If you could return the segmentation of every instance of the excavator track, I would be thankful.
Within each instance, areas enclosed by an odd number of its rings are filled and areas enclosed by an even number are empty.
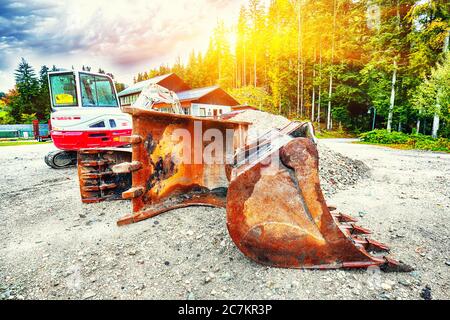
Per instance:
[[[71,151],[57,150],[51,152],[47,154],[44,158],[45,163],[50,167],[56,169],[61,169],[73,166],[75,166],[77,162],[77,152],[75,151]]]

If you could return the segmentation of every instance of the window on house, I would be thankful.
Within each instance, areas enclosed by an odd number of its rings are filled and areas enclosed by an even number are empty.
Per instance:
[[[205,117],[206,115],[206,109],[204,108],[200,108],[199,111],[199,116]]]

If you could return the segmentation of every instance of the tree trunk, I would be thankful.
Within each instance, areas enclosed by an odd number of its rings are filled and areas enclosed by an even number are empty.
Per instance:
[[[439,116],[437,112],[436,111],[433,117],[432,135],[433,138],[437,138],[437,134],[439,129],[439,124],[440,120]]]
[[[433,138],[437,138],[437,133],[439,129],[439,116],[436,114],[434,114],[433,121],[432,136]]]
[[[329,99],[328,101],[327,120],[327,130],[332,130],[331,109],[332,85],[333,81],[333,72],[334,71],[330,70],[329,85],[329,91],[328,95]],[[333,65],[334,57],[335,36],[336,22],[336,12],[337,10],[336,5],[336,1],[338,0],[334,0],[333,3],[333,32],[332,37],[331,58],[331,65]]]
[[[388,116],[387,129],[388,132],[391,132],[392,128],[393,111],[395,104],[395,90],[397,71],[397,60],[396,62],[397,57],[394,57],[393,64],[393,71],[391,89],[390,103]],[[396,3],[397,28],[398,32],[400,31],[400,20],[399,5],[399,1],[397,0]]]
[[[320,125],[321,105],[321,94],[322,74],[322,49],[321,36],[319,39],[320,48],[319,49],[319,80],[318,97],[317,116],[317,120],[319,129],[320,129]]]
[[[387,129],[388,132],[391,132],[392,122],[394,105],[395,103],[395,88],[396,82],[397,68],[397,64],[395,58],[394,60],[394,67],[392,79],[391,93],[390,102],[389,112],[388,116]]]
[[[256,54],[256,49],[255,47],[254,60],[254,86],[256,89],[257,85],[257,72],[256,67],[257,69]]]
[[[332,129],[331,116],[331,103],[332,91],[332,87],[333,79],[332,72],[330,72],[329,83],[329,92],[328,96],[329,100],[328,102],[327,117],[327,130],[331,130]]]
[[[301,81],[300,98],[300,107],[301,111],[300,113],[302,118],[304,114],[304,69],[303,60],[302,58],[301,69]]]
[[[245,88],[246,84],[246,42],[244,38],[243,51],[243,85]]]
[[[440,96],[440,92],[441,90],[439,87],[436,99],[437,108],[437,112],[434,113],[433,122],[432,132],[432,136],[433,138],[437,138],[437,134],[439,129],[439,124],[440,120],[438,112],[439,112],[440,108],[438,97]],[[450,35],[450,31],[449,31],[444,41],[443,51],[444,55],[448,50],[448,47]]]
[[[314,122],[315,110],[315,88],[314,84],[315,76],[315,72],[316,54],[316,48],[314,48],[314,60],[313,67],[312,84],[312,95],[311,112],[311,121]]]
[[[298,3],[298,41],[297,46],[298,44],[297,53],[297,117],[300,113],[300,99],[301,101],[300,94],[301,96],[300,89],[300,69],[302,56],[301,55],[302,48],[301,41],[301,0],[299,0]]]

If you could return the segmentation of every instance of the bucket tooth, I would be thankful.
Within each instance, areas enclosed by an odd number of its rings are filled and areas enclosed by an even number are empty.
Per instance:
[[[340,224],[339,226],[342,230],[342,231],[346,232],[350,235],[367,234],[371,234],[372,232],[368,229],[364,228],[353,223],[348,223],[350,224]]]
[[[117,174],[128,173],[132,173],[130,172],[136,171],[142,168],[142,163],[138,161],[134,161],[132,162],[126,162],[114,165],[112,168],[112,171]]]
[[[400,261],[395,260],[386,256],[384,256],[384,263],[380,265],[380,269],[385,272],[409,272],[414,271],[414,268]]]
[[[144,193],[145,189],[142,187],[133,187],[122,193],[122,198],[125,199],[131,199],[136,198],[140,196]]]
[[[343,214],[344,213],[339,213],[335,215],[334,215],[337,219],[338,221],[342,223],[343,222],[357,222],[358,220],[354,218],[349,215]]]
[[[351,226],[350,233],[353,234],[372,234],[372,231],[368,229],[357,225],[353,223]]]
[[[83,190],[88,192],[90,191],[94,191],[105,190],[112,189],[118,186],[114,183],[110,183],[112,184],[105,184],[90,186],[85,186],[83,189]]]
[[[355,243],[362,245],[365,249],[366,251],[371,252],[371,251],[376,252],[389,252],[390,248],[386,245],[377,241],[373,240],[369,238],[362,238],[355,236],[353,236]]]
[[[88,167],[101,166],[105,165],[110,164],[113,162],[109,160],[88,160],[86,161],[82,161],[81,166]]]
[[[129,136],[120,136],[118,141],[130,144],[138,144],[142,142],[142,140],[141,136],[137,135],[133,135]]]
[[[81,175],[81,178],[84,179],[97,179],[114,174],[110,171],[109,172],[105,172],[91,173],[85,173]]]

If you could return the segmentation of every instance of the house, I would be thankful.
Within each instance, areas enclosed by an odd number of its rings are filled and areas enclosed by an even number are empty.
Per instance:
[[[125,89],[118,93],[119,100],[122,106],[128,106],[135,102],[142,90],[146,87],[151,84],[157,84],[170,90],[175,92],[187,90],[191,88],[179,77],[173,73],[168,73],[170,74],[161,75],[144,81],[138,82]]]
[[[231,111],[233,107],[240,104],[232,96],[218,86],[214,86],[192,89],[180,78],[176,74],[171,73],[140,82],[133,85],[118,93],[119,98],[122,106],[127,106],[132,104],[137,98],[143,89],[150,84],[157,84],[175,92],[179,99],[182,108],[185,114],[202,117],[216,117]],[[153,106],[162,111],[169,111],[170,106],[162,103]]]

